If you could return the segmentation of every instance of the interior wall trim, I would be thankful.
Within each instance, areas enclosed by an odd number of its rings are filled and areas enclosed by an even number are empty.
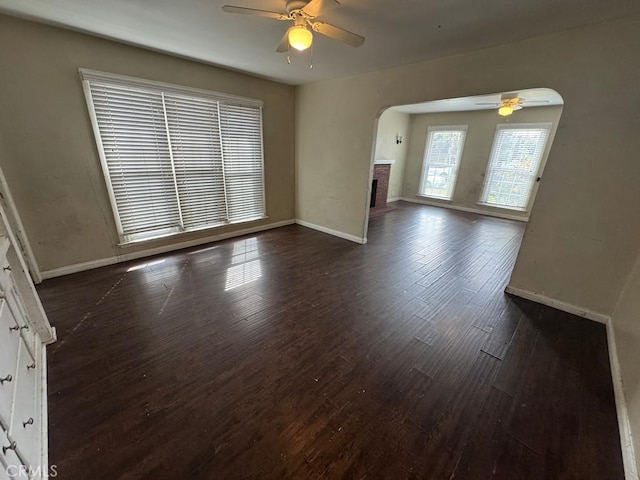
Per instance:
[[[600,323],[607,324],[610,320],[610,316],[581,307],[565,302],[551,298],[541,294],[509,285],[505,289],[506,293],[510,294],[529,300],[569,313]]]
[[[445,208],[460,211],[499,218],[524,222],[529,222],[529,217],[522,217],[505,213],[488,211],[467,207],[449,204],[440,203],[424,199],[420,199],[407,197],[400,197],[399,200],[405,201],[413,203]]]
[[[367,244],[367,239],[363,237],[359,237],[343,232],[335,230],[319,225],[308,222],[300,219],[296,219],[295,223],[299,225],[319,231],[328,234],[351,241],[360,244]]]
[[[44,280],[70,274],[114,264],[160,254],[213,242],[228,239],[294,224],[296,223],[296,219],[292,219],[230,232],[223,233],[188,241],[181,242],[131,253],[75,264],[41,272],[41,275]]]
[[[114,264],[169,252],[181,249],[245,235],[289,225],[296,224],[319,231],[360,244],[366,244],[366,238],[359,237],[308,222],[298,219],[292,219],[264,225],[206,237],[202,238],[126,254],[79,263],[40,272],[43,280],[44,280]]]
[[[620,367],[617,352],[614,329],[611,320],[606,323],[609,355],[616,407],[618,419],[625,474],[625,480],[639,480],[634,443],[630,422]]]
[[[605,324],[606,328],[610,367],[614,392],[625,475],[625,480],[639,480],[635,451],[627,405],[618,357],[613,324],[610,316],[554,299],[540,294],[508,285],[504,292],[532,301],[594,321]]]

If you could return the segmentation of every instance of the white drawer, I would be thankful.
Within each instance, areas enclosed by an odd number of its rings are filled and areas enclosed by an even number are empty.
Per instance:
[[[6,299],[0,299],[0,426],[7,431],[10,423],[14,392],[16,385],[16,372],[20,339],[19,327],[12,313],[7,304]]]
[[[35,337],[34,333],[29,325],[26,312],[21,299],[19,295],[16,291],[12,283],[8,287],[4,292],[4,296],[16,324],[18,325],[21,336],[27,345],[33,357],[35,353]]]
[[[24,343],[21,341],[18,365],[15,399],[15,403],[9,435],[10,439],[17,443],[17,451],[27,464],[35,468],[40,467],[40,448],[42,440],[41,435],[41,417],[37,408],[38,402],[37,394],[38,380],[40,373],[40,368],[31,356]]]
[[[11,478],[9,475],[8,471],[7,466],[4,461],[3,458],[0,458],[0,480],[10,480]],[[9,471],[11,471],[10,468]]]
[[[10,275],[10,268],[7,259],[3,258],[0,262],[0,291],[5,292],[9,287],[12,279]]]
[[[11,444],[6,438],[2,438],[0,441],[2,449],[0,452],[0,479],[4,480],[7,479],[18,479],[27,480],[31,478],[28,468],[22,464],[14,450],[5,450],[5,448],[11,446]]]

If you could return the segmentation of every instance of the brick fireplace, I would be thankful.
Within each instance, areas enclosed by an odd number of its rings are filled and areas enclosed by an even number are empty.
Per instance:
[[[391,164],[375,164],[374,169],[372,191],[372,195],[371,208],[382,208],[386,207],[388,193]]]
[[[389,183],[391,167],[395,160],[376,160],[374,163],[374,167],[371,192],[370,205],[370,215],[373,215],[377,213],[383,213],[390,209],[387,205],[387,199],[389,188]]]

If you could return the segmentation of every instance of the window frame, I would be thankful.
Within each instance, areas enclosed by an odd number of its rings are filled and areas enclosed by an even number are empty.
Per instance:
[[[533,123],[503,123],[496,125],[495,131],[490,154],[488,159],[483,183],[483,187],[477,204],[488,207],[519,212],[529,212],[531,200],[540,174],[545,162],[545,155],[548,151],[549,145],[549,141],[552,135],[553,122],[535,122]],[[492,160],[497,149],[497,142],[498,136],[501,130],[519,130],[536,129],[546,130],[546,135],[540,152],[540,156],[536,170],[532,175],[533,180],[527,193],[525,205],[523,207],[519,207],[490,203],[486,199],[488,192],[488,182]]]
[[[126,246],[172,236],[213,229],[235,224],[252,222],[267,219],[264,144],[263,111],[263,102],[260,100],[191,87],[172,84],[122,75],[88,69],[80,68],[79,73],[95,140],[102,170],[119,239],[118,246]],[[261,183],[262,197],[262,209],[260,217],[247,220],[232,220],[228,218],[223,222],[213,225],[209,225],[192,228],[186,228],[182,226],[170,227],[150,232],[135,234],[140,238],[130,239],[124,232],[107,159],[105,152],[90,84],[91,80],[104,81],[123,86],[153,91],[157,93],[175,95],[204,98],[222,103],[259,109],[259,122],[261,165],[261,175],[258,177]],[[182,208],[178,197],[177,201],[178,208]],[[175,168],[174,160],[171,158],[172,168]],[[174,170],[174,182],[177,177]],[[173,155],[170,149],[168,154]],[[165,109],[165,119],[167,114]]]
[[[420,179],[417,196],[444,201],[452,201],[454,196],[460,167],[465,145],[468,129],[468,125],[441,125],[436,126],[428,126],[421,168]],[[454,166],[454,175],[453,182],[451,186],[451,193],[449,197],[423,193],[424,191],[428,170],[428,166],[431,165],[428,161],[429,153],[431,150],[431,141],[433,132],[454,131],[462,133],[460,148],[458,157]],[[440,164],[444,167],[451,167],[451,165]]]

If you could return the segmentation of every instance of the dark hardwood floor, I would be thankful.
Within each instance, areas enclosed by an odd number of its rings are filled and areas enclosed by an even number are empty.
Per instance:
[[[38,289],[51,321],[58,328],[59,342],[49,347],[50,460],[64,480],[289,478],[294,479],[624,479],[604,326],[503,294],[521,240],[524,224],[400,202],[397,208],[370,221],[369,244],[362,246],[296,225],[162,256],[85,272],[44,282]]]

